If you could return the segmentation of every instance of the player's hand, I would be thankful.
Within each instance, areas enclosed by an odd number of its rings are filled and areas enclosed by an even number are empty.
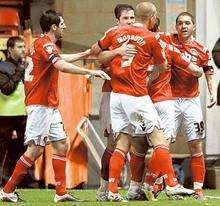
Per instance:
[[[159,77],[159,72],[155,70],[154,70],[149,74],[148,78],[149,76],[149,83],[151,83]]]
[[[129,44],[128,45],[129,40],[129,38],[127,41],[122,44],[118,49],[117,47],[117,51],[118,55],[119,55],[123,56],[123,60],[125,58],[128,58],[135,55],[137,52],[137,51],[133,45]]]
[[[110,76],[103,71],[101,70],[92,70],[91,73],[92,76],[99,77],[105,80],[111,80]]]
[[[215,97],[212,95],[210,95],[208,107],[207,105],[207,108],[212,108],[216,103],[217,102],[216,97]]]

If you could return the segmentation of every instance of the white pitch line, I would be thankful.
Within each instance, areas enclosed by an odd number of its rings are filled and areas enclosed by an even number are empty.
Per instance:
[[[206,196],[207,198],[214,199],[220,199],[220,197],[216,196]]]

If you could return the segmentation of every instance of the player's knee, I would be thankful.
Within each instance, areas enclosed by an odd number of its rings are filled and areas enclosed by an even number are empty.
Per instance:
[[[153,131],[150,135],[150,140],[153,146],[162,145],[167,145],[167,139],[166,139],[164,134],[162,130],[159,130],[157,129]]]
[[[165,140],[165,144],[168,148],[169,147],[171,142],[171,138],[166,138]]]
[[[119,134],[119,135],[117,139],[116,148],[120,149],[127,153],[129,151],[131,143],[131,139],[129,138],[131,138],[128,134],[124,134],[123,133]]]
[[[35,161],[39,156],[43,154],[43,151],[44,147],[35,145],[36,144],[30,144],[32,145],[28,145],[28,147],[25,153],[25,156],[29,157],[32,161]]]
[[[54,148],[56,154],[59,155],[65,156],[67,152],[68,148],[68,144],[66,140],[61,141],[57,142],[55,147]]]
[[[200,140],[192,140],[194,141],[190,141],[189,144],[189,148],[192,155],[199,154],[203,154],[202,141]]]
[[[159,137],[161,138],[156,139],[154,142],[153,146],[162,145],[167,145],[167,142],[165,138]]]

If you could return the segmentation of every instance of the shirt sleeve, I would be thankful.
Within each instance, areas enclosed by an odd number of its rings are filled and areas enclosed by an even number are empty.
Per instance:
[[[154,61],[155,66],[156,65],[164,63],[166,59],[165,55],[165,51],[167,44],[163,41],[160,39],[158,35],[157,35],[153,37],[151,44],[151,48]]]
[[[103,50],[103,51],[108,49],[112,44],[113,31],[114,29],[113,28],[109,29],[108,31],[106,31],[104,35],[98,42],[99,47]]]
[[[55,64],[58,60],[62,59],[59,54],[58,51],[58,50],[55,44],[51,43],[46,43],[42,45],[42,53],[41,53],[43,57],[46,60],[44,61],[51,62],[53,64]]]
[[[208,49],[209,48],[204,47],[205,57],[204,55],[203,63],[203,67],[202,65],[204,73],[207,74],[211,75],[214,74],[214,68],[212,66],[212,62],[211,64],[212,60],[212,57]]]

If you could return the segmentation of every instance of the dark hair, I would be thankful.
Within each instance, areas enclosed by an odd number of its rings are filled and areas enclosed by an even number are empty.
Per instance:
[[[43,33],[51,31],[50,30],[52,25],[54,24],[58,26],[59,26],[60,20],[60,18],[62,15],[56,11],[52,10],[48,10],[44,12],[43,13],[40,18],[40,25],[43,32]]]
[[[7,49],[12,48],[14,48],[16,42],[24,42],[23,38],[22,38],[18,36],[12,36],[14,37],[10,37],[7,41]]]
[[[180,16],[186,16],[190,17],[193,24],[195,24],[195,19],[193,15],[191,13],[187,12],[182,12],[177,16],[176,21],[176,25],[177,23],[177,22]]]
[[[115,18],[119,20],[121,15],[122,11],[127,10],[125,11],[134,10],[134,9],[131,5],[127,4],[117,4],[114,10]]]

